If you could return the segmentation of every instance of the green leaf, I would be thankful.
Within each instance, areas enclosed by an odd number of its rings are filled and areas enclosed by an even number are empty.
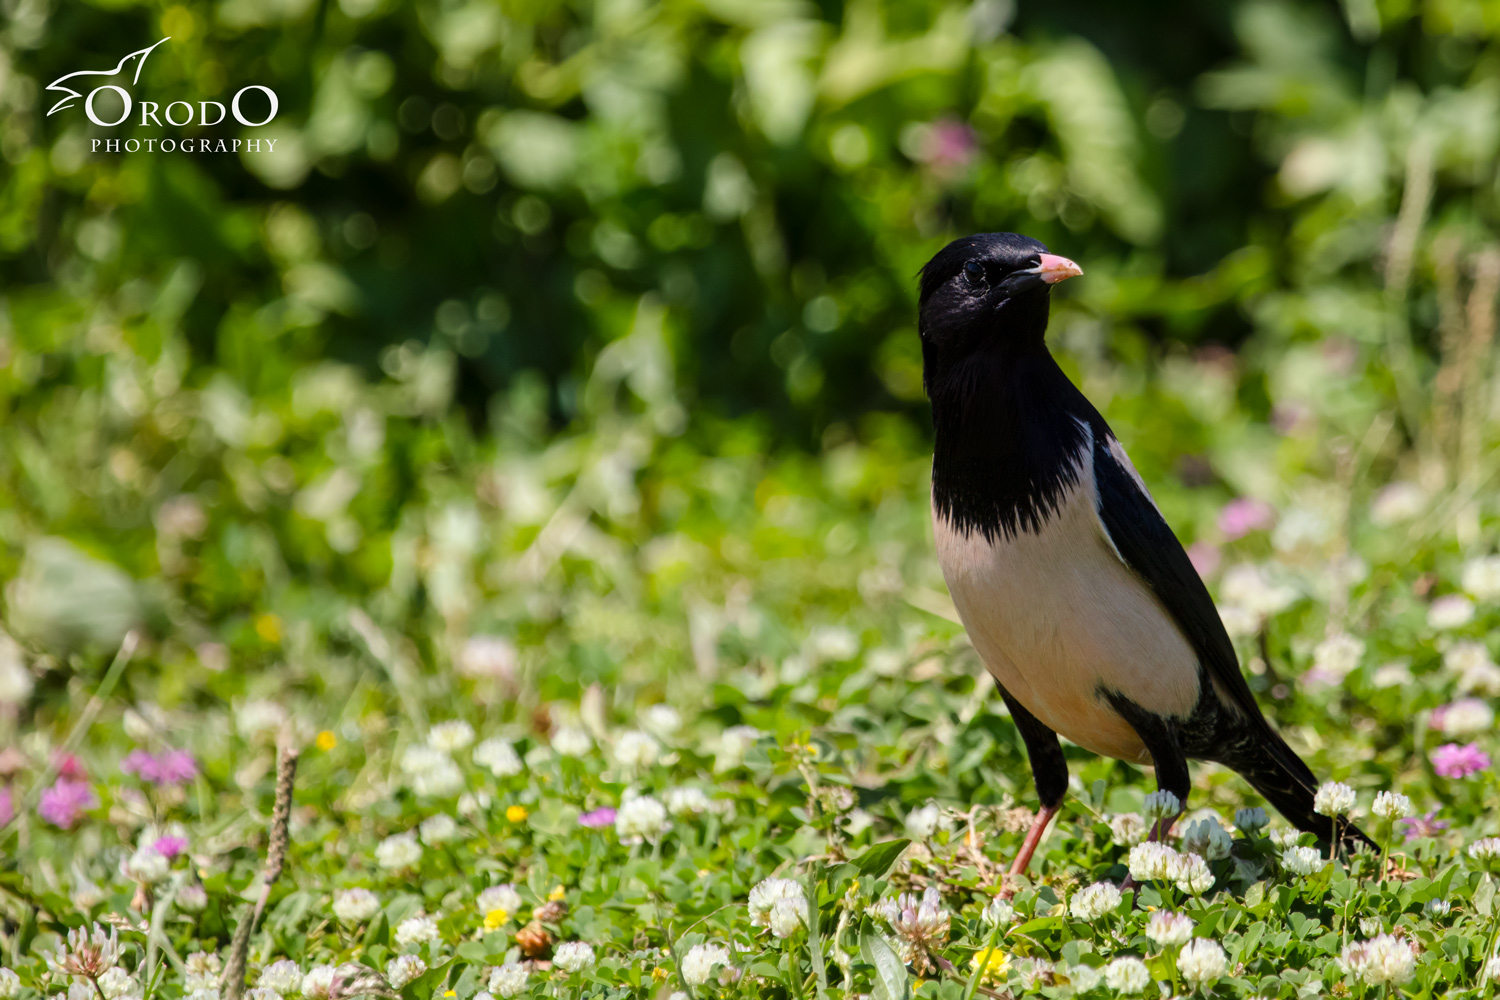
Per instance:
[[[1486,878],[1475,891],[1472,898],[1472,902],[1476,913],[1483,916],[1490,916],[1494,910],[1494,901],[1496,893],[1496,887],[1493,881]]]
[[[875,968],[876,974],[871,995],[872,1000],[910,1000],[911,992],[906,967],[885,940],[868,926],[862,933],[860,939],[860,951],[864,960]]]
[[[898,839],[874,845],[852,860],[853,864],[863,873],[875,878],[883,877],[910,843],[910,839]]]

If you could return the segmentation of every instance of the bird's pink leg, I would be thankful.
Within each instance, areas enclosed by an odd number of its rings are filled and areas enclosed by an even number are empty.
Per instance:
[[[1060,809],[1060,803],[1052,806],[1042,806],[1007,873],[1006,884],[1001,894],[1007,896],[1016,891],[1009,884],[1009,877],[1025,873],[1048,824]]]

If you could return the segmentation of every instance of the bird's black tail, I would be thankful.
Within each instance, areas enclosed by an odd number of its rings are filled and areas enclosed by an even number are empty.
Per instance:
[[[1290,822],[1301,830],[1313,833],[1325,842],[1336,836],[1343,846],[1350,848],[1363,844],[1378,850],[1378,846],[1364,832],[1347,820],[1339,819],[1335,828],[1335,819],[1317,813],[1314,808],[1317,780],[1307,766],[1274,730],[1267,724],[1248,738],[1233,742],[1222,756],[1213,758],[1239,773],[1278,811]]]

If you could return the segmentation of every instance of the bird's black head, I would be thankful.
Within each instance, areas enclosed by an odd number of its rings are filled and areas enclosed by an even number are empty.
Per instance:
[[[977,234],[951,242],[921,269],[919,325],[930,380],[934,364],[956,363],[977,352],[1008,347],[1040,346],[1046,329],[1050,285],[1082,273],[1074,262],[1049,253],[1043,243],[1017,233]]]

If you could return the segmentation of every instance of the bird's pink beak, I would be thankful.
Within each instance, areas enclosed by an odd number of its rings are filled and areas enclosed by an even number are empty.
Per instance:
[[[1082,275],[1082,270],[1076,263],[1069,259],[1058,255],[1043,252],[1039,256],[1040,264],[1027,272],[1039,275],[1045,284],[1054,284],[1070,278]]]

